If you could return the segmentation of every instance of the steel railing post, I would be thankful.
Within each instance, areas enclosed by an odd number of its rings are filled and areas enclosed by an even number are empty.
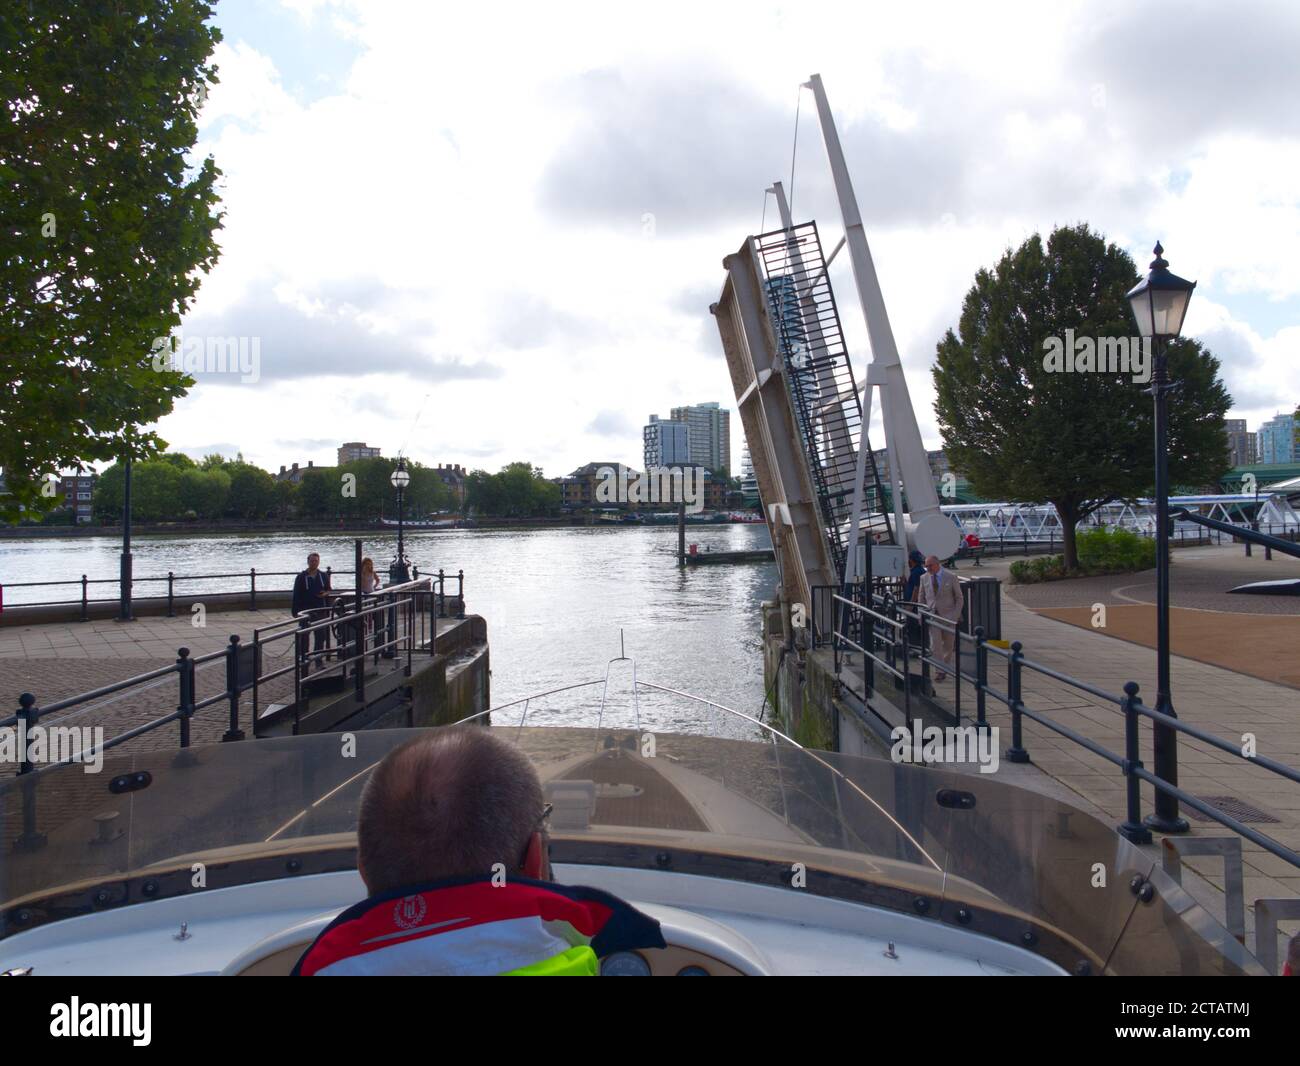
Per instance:
[[[227,695],[229,703],[229,726],[222,739],[226,741],[243,740],[245,735],[239,726],[239,706],[238,661],[240,638],[237,634],[231,634],[226,651],[226,675]],[[257,721],[254,713],[252,726],[254,737],[256,738]]]
[[[962,640],[964,635],[961,630],[960,623],[954,624],[953,636],[955,661],[954,679],[954,705],[955,723],[958,728],[961,724],[961,698],[962,676]]]
[[[901,668],[905,715],[905,723],[911,729],[910,704],[911,678],[910,671],[910,637],[907,616],[903,613],[903,626],[895,631],[895,641],[901,638],[901,647],[902,664]],[[901,612],[891,611],[891,614],[897,614]]]
[[[47,836],[37,830],[36,817],[36,791],[39,779],[34,776],[26,776],[22,783],[23,810],[22,819],[22,832],[14,842],[14,849],[20,851],[35,851],[47,843]],[[33,693],[22,693],[19,698],[19,708],[16,713],[21,744],[21,752],[18,775],[31,775],[34,768],[30,759],[31,729],[39,721],[40,713]]]
[[[256,586],[255,582],[256,576],[256,572],[255,568],[250,568],[250,611],[256,610]]]
[[[987,659],[987,648],[985,642],[985,632],[983,626],[977,626],[975,630],[976,647],[975,651],[976,663],[976,706],[977,728],[988,729],[986,717]]]
[[[1012,747],[1005,752],[1007,760],[1014,763],[1029,763],[1029,756],[1023,745],[1021,709],[1023,705],[1021,697],[1022,667],[1022,642],[1016,641],[1011,644],[1012,654],[1008,661],[1008,702],[1012,718]]]
[[[304,665],[306,664],[309,645],[309,637],[305,631],[308,624],[308,616],[299,617],[298,631],[295,637],[294,686],[294,734],[297,735],[302,697],[302,686],[304,678]]]
[[[193,690],[194,676],[192,671],[193,663],[189,658],[190,650],[186,647],[180,647],[178,651],[176,666],[179,677],[179,688],[178,713],[180,748],[188,748],[191,742],[190,731],[190,720],[193,714],[194,695]]]
[[[29,756],[29,745],[31,741],[31,729],[39,722],[40,712],[33,693],[22,693],[19,698],[19,707],[15,714],[18,720],[18,733],[21,743],[21,750],[18,771],[19,775],[31,773],[34,768]]]
[[[928,614],[923,610],[919,612],[920,628],[920,646],[921,672],[923,683],[923,691],[928,692],[930,688],[930,670],[929,655],[931,643],[929,633]]]
[[[83,574],[81,578],[81,616],[80,620],[84,622],[88,621],[88,582],[87,575]]]
[[[167,617],[175,617],[174,606],[174,572],[169,570],[167,578]]]
[[[1117,833],[1135,844],[1148,844],[1152,842],[1152,833],[1143,823],[1140,807],[1140,789],[1141,781],[1132,771],[1141,767],[1139,740],[1139,717],[1138,708],[1142,705],[1138,695],[1139,685],[1131,680],[1124,685],[1125,697],[1121,705],[1125,720],[1125,755],[1123,770],[1126,777],[1126,821],[1117,827]]]

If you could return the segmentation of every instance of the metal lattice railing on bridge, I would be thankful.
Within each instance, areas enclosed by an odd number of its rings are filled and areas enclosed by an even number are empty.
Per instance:
[[[857,466],[857,446],[862,429],[862,404],[847,353],[842,328],[815,222],[811,222],[757,236],[755,242],[763,272],[765,293],[802,440],[832,556],[838,573],[844,572]],[[864,466],[863,515],[874,516],[879,531],[893,541],[884,489],[869,445]]]

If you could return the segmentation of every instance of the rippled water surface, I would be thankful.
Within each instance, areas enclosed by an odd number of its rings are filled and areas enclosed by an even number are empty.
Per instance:
[[[759,604],[773,595],[777,576],[773,563],[678,568],[675,561],[676,531],[671,525],[610,528],[570,528],[517,531],[468,530],[411,532],[406,539],[408,556],[422,570],[464,570],[467,608],[487,619],[491,651],[493,704],[500,704],[555,687],[604,677],[608,660],[620,654],[620,629],[640,680],[680,689],[756,716],[763,702]],[[136,578],[175,574],[297,571],[309,550],[320,551],[323,564],[351,575],[355,538],[341,535],[278,534],[258,536],[139,537],[132,542]],[[121,542],[110,537],[0,541],[0,583],[116,577]],[[640,706],[643,722],[662,728],[704,729],[733,734],[736,728],[719,727],[719,714],[677,698],[646,692]],[[702,551],[749,550],[771,546],[763,524],[688,527],[687,540]],[[609,710],[621,722],[634,711],[629,698],[630,663],[613,665]],[[79,585],[53,589],[5,589],[5,604],[80,597]],[[363,548],[382,570],[395,552],[395,536],[366,537]],[[574,699],[555,697],[529,705],[529,721],[540,725]],[[178,593],[213,587],[248,588],[247,576],[204,583],[177,583]],[[162,594],[166,585],[139,582],[136,596]],[[116,584],[92,586],[91,597],[116,598]],[[261,577],[258,588],[285,588],[292,579]],[[589,711],[599,705],[598,694],[587,697]]]

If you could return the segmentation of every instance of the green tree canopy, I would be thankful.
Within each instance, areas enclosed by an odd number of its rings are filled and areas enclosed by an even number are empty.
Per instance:
[[[230,484],[226,499],[225,514],[231,517],[256,520],[267,518],[274,510],[277,502],[274,479],[264,469],[242,462],[225,465],[223,469],[229,478]]]
[[[179,491],[178,508],[183,512],[193,511],[200,518],[215,519],[221,516],[225,508],[231,484],[231,477],[222,469],[205,470],[191,467],[181,471]]]
[[[337,472],[317,469],[302,474],[297,493],[297,505],[300,514],[315,518],[332,517],[340,514],[340,482]]]
[[[1014,251],[1008,250],[994,268],[980,270],[963,304],[959,334],[949,330],[939,344],[933,375],[937,396],[935,409],[949,461],[983,498],[1054,504],[1062,520],[1066,566],[1077,567],[1074,525],[1106,503],[1150,494],[1154,480],[1152,399],[1131,373],[1053,372],[1045,368],[1045,342],[1073,329],[1075,338],[1135,338],[1137,331],[1124,296],[1138,275],[1129,255],[1083,225],[1055,229],[1045,245],[1037,233]],[[1198,485],[1215,480],[1228,466],[1224,419],[1232,401],[1218,377],[1219,361],[1195,340],[1181,337],[1168,345],[1169,378],[1180,386],[1169,398],[1169,467],[1171,484]]]
[[[561,498],[559,487],[544,478],[542,470],[526,462],[515,462],[504,467],[494,475],[482,470],[472,471],[466,478],[466,506],[482,514],[509,517],[542,516],[555,513],[559,509]]]
[[[168,412],[193,380],[166,367],[155,369],[151,346],[177,326],[217,255],[217,168],[210,157],[193,169],[185,158],[196,142],[196,116],[207,84],[218,80],[207,60],[219,39],[209,4],[196,0],[90,0],[73,6],[62,0],[24,0],[7,6],[0,23],[0,340],[0,457],[10,495],[0,498],[0,518],[14,522],[22,509],[45,509],[38,480],[54,471],[127,455],[143,459],[164,446],[155,433],[139,430]]]

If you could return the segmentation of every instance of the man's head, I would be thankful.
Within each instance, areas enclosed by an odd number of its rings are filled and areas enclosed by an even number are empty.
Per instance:
[[[319,566],[320,558],[319,554],[312,552],[307,558],[307,568],[311,573],[317,570]]]
[[[922,565],[924,561],[924,557],[920,551],[914,549],[909,554],[909,560],[912,565]]]
[[[490,875],[498,862],[509,873],[545,880],[549,875],[542,829],[543,793],[539,777],[527,756],[487,726],[458,726],[427,732],[390,752],[372,774],[362,794],[358,822],[358,868],[371,896],[412,885],[451,878]]]
[[[937,574],[941,568],[940,560],[935,555],[931,555],[925,558],[925,566],[927,571],[932,574]]]

